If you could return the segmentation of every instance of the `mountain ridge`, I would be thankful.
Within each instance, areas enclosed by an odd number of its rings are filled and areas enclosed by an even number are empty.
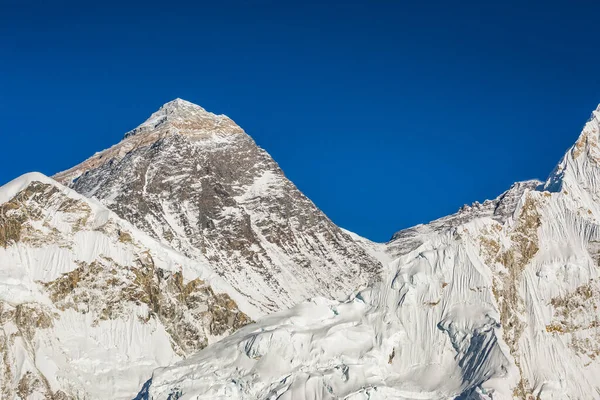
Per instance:
[[[152,369],[172,362],[192,353],[250,321],[250,317],[239,309],[235,298],[245,311],[254,317],[261,315],[213,271],[206,260],[192,260],[137,230],[98,202],[90,200],[40,173],[28,173],[0,187],[0,347],[3,351],[0,366],[0,394],[2,398],[44,398],[48,399],[101,398],[127,399],[133,396]]]
[[[600,307],[600,210],[600,165],[596,156],[600,130],[597,110],[576,141],[544,183],[535,180],[516,184],[497,199],[465,208],[453,215],[397,233],[386,249],[392,261],[384,267],[382,279],[343,302],[323,301],[304,302],[287,311],[264,318],[190,358],[168,368],[156,370],[140,395],[144,399],[272,398],[357,399],[461,399],[466,400],[543,399],[600,399],[597,377],[600,372],[600,340],[596,310]],[[220,379],[213,377],[218,370]]]
[[[119,143],[64,172],[54,175],[56,179],[88,197],[94,197],[145,232],[193,258],[197,256],[210,258],[223,277],[266,313],[291,306],[300,300],[319,295],[343,299],[349,291],[366,284],[377,277],[381,264],[335,224],[286,178],[276,162],[237,125],[227,117],[214,115],[191,103],[181,100],[175,100],[166,104]]]
[[[7,398],[103,398],[107,384],[113,398],[168,399],[344,398],[352,400],[402,399],[525,400],[599,399],[600,345],[598,310],[600,297],[600,105],[594,112],[577,139],[545,181],[518,181],[496,198],[463,207],[456,213],[397,232],[388,243],[375,243],[336,226],[287,179],[275,161],[229,118],[177,98],[163,106],[114,146],[55,176],[63,185],[39,173],[26,174],[0,188],[0,346],[4,353],[0,368],[0,393]]]

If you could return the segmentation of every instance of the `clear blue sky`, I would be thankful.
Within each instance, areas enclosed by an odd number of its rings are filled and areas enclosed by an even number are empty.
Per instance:
[[[380,0],[357,2],[276,1],[162,2],[62,2],[0,0],[0,183],[5,182],[34,169],[49,175],[67,168],[114,143],[164,103],[178,96],[201,105],[210,111],[229,115],[278,161],[286,175],[338,224],[369,238],[384,242],[397,230],[454,212],[463,204],[495,197],[518,179],[545,178],[576,137],[593,108],[600,102],[599,1],[584,1],[430,2]]]

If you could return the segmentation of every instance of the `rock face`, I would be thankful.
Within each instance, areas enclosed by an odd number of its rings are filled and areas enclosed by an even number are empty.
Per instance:
[[[54,177],[85,196],[96,198],[121,217],[155,238],[192,258],[207,258],[214,269],[250,302],[263,312],[281,310],[309,297],[320,296],[342,299],[356,289],[364,286],[379,275],[381,264],[347,234],[335,225],[287,179],[272,158],[229,118],[212,114],[197,105],[178,99],[164,105],[143,124],[126,134],[122,142],[92,157],[77,166]]]
[[[231,296],[241,300],[249,313],[258,313],[211,270],[206,262],[191,260],[145,235],[104,207],[40,174],[32,173],[19,178],[0,189],[0,398],[5,399],[62,399],[91,398],[131,399],[154,368],[171,363],[189,355],[250,322],[250,317],[240,310]]]
[[[599,334],[600,278],[600,108],[596,109],[577,141],[545,182],[530,181],[516,184],[497,199],[461,209],[457,214],[400,232],[386,245],[389,261],[383,271],[382,279],[344,302],[317,299],[262,319],[174,366],[156,371],[140,393],[140,398],[155,399],[426,399],[600,399],[600,338]],[[366,246],[372,253],[378,249]]]

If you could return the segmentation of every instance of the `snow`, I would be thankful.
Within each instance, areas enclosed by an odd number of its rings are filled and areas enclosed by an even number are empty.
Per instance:
[[[126,134],[126,138],[103,154],[91,158],[56,178],[89,197],[94,197],[142,230],[172,246],[192,258],[203,261],[210,260],[211,267],[263,314],[292,306],[308,297],[325,296],[343,299],[358,287],[363,287],[377,274],[380,267],[378,260],[326,218],[284,175],[272,158],[263,150],[230,119],[207,112],[200,107],[181,100],[166,104],[138,128]],[[73,184],[73,175],[86,172]]]
[[[398,235],[386,246],[364,243],[366,250],[387,264],[381,280],[342,303],[318,298],[266,317],[172,367],[157,369],[146,387],[145,397],[163,400],[176,393],[179,399],[432,399],[469,398],[502,400],[527,397],[543,399],[599,399],[600,349],[596,310],[600,305],[599,269],[600,216],[600,106],[585,126],[580,137],[542,187],[537,180],[516,185],[497,200],[464,208],[457,214]],[[268,191],[269,179],[260,179],[254,187]],[[502,254],[511,254],[514,261],[503,261]],[[529,243],[536,244],[531,253],[525,246]]]
[[[265,318],[193,357],[170,368],[154,371],[149,398],[162,399],[174,390],[182,391],[183,398],[270,398],[276,394],[285,398],[302,397],[320,399],[356,397],[387,398],[392,395],[398,398],[442,398],[459,394],[465,388],[453,346],[469,343],[468,337],[475,335],[493,337],[497,323],[493,316],[493,305],[488,293],[466,290],[457,285],[442,291],[443,274],[451,274],[454,257],[460,257],[462,262],[469,262],[468,255],[450,246],[437,250],[423,248],[394,263],[395,267],[388,270],[382,283],[364,291],[346,302],[317,299]],[[477,382],[487,371],[499,371],[508,361],[499,356],[497,361],[489,363],[470,380]],[[486,281],[473,267],[471,274],[477,286]],[[439,296],[447,306],[433,307],[426,304]],[[438,246],[448,240],[439,238]]]
[[[214,271],[221,254],[214,247],[205,254],[188,246],[190,258],[143,233],[96,201],[84,197],[38,173],[27,174],[0,188],[0,205],[36,180],[56,186],[62,195],[84,202],[91,210],[87,229],[75,229],[76,218],[53,207],[44,210],[43,219],[30,221],[31,227],[42,233],[52,232],[52,240],[39,246],[25,240],[0,249],[0,300],[9,311],[27,305],[52,314],[52,326],[36,329],[31,338],[15,318],[0,324],[0,338],[12,337],[6,358],[19,380],[26,371],[39,371],[53,390],[61,389],[77,397],[128,399],[136,395],[148,399],[295,399],[334,400],[430,399],[499,400],[534,398],[542,400],[600,399],[600,337],[597,310],[600,304],[600,105],[586,124],[579,137],[544,183],[537,181],[518,182],[496,199],[466,206],[453,215],[397,233],[389,244],[375,244],[349,231],[336,231],[350,243],[356,243],[385,266],[380,277],[355,292],[347,285],[328,292],[316,286],[343,266],[344,256],[328,246],[322,230],[309,235],[298,229],[298,222],[275,213],[268,200],[286,201],[286,182],[276,169],[262,168],[251,182],[235,186],[233,201],[221,209],[215,227],[246,215],[256,240],[247,248],[269,268],[269,280],[245,264],[224,278]],[[201,278],[218,293],[227,293],[255,322],[230,335],[208,336],[211,345],[187,359],[173,350],[169,333],[159,320],[142,321],[149,311],[144,304],[127,303],[123,318],[98,320],[79,303],[76,308],[59,309],[44,286],[78,267],[78,263],[107,258],[122,266],[134,263],[143,249],[148,251],[157,267],[172,272],[181,271],[186,280]],[[139,133],[163,135],[169,129],[194,137],[192,148],[199,153],[231,144],[229,120],[178,98],[164,106],[111,151],[117,155],[148,139]],[[199,211],[192,200],[177,204],[161,196],[164,222],[146,214],[146,222],[158,230],[165,221],[185,244],[190,245],[181,217],[197,226]],[[292,226],[293,245],[273,243],[258,226],[267,221],[275,226]],[[307,254],[310,267],[305,274],[295,268],[295,255],[307,248],[323,252]],[[132,242],[116,242],[109,229],[130,233]],[[165,182],[186,182],[188,174],[182,169]],[[199,173],[202,168],[194,161],[189,173]],[[37,388],[30,397],[43,399],[43,391]],[[77,167],[67,174],[69,178],[86,170]],[[116,191],[103,200],[109,203],[118,199]],[[283,311],[265,315],[270,308]],[[150,174],[146,171],[143,194]],[[207,141],[206,132],[217,132]],[[310,293],[313,298],[298,302]]]
[[[7,183],[0,188],[0,204],[4,204],[13,198],[17,194],[28,186],[32,181],[38,181],[43,183],[47,183],[54,184],[54,180],[38,172],[31,172],[23,175]],[[81,196],[77,194],[78,197],[82,197]]]
[[[171,364],[181,359],[171,344],[171,337],[160,322],[152,317],[145,323],[141,318],[149,313],[146,304],[125,303],[127,318],[101,319],[86,311],[86,303],[77,304],[77,309],[57,307],[43,284],[55,280],[84,264],[107,259],[116,266],[134,265],[140,254],[150,253],[155,267],[165,271],[182,272],[185,281],[201,278],[217,293],[228,293],[248,315],[254,318],[259,315],[257,310],[210,268],[206,261],[192,260],[141,232],[97,202],[90,200],[40,173],[30,173],[17,178],[0,188],[0,200],[7,202],[33,182],[39,182],[57,187],[64,198],[83,202],[90,210],[87,217],[85,207],[73,212],[59,211],[54,205],[44,210],[41,220],[33,219],[27,222],[42,234],[51,233],[47,242],[38,243],[22,240],[0,249],[0,308],[2,312],[25,305],[48,313],[51,323],[49,327],[35,327],[32,336],[14,341],[9,347],[7,357],[10,369],[15,373],[14,382],[18,382],[27,371],[43,375],[52,391],[62,390],[74,396],[92,399],[131,399],[150,375],[153,369]],[[0,337],[14,335],[20,338],[23,327],[18,328],[11,322],[0,324]],[[127,232],[132,237],[132,242],[119,242],[115,237],[117,231]],[[85,216],[87,221],[85,226],[74,229],[74,222]],[[90,299],[98,297],[99,293],[87,292]],[[36,391],[32,396],[44,396],[43,392]],[[209,343],[221,337],[209,337]],[[0,387],[8,384],[0,379]],[[56,201],[65,202],[54,195]],[[124,272],[116,270],[119,277]]]

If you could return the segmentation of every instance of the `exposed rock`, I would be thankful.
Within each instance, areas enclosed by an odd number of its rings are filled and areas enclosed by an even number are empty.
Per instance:
[[[170,248],[156,242],[101,206],[39,174],[32,174],[7,185],[14,192],[0,207],[0,228],[2,233],[0,295],[0,397],[8,398],[65,400],[79,398],[132,398],[141,374],[145,379],[153,368],[194,353],[216,340],[251,322],[251,318],[240,310],[232,296],[242,297],[219,280],[220,291],[215,291],[209,282],[198,276],[199,271],[212,281],[214,273]],[[110,387],[100,387],[95,380],[110,382]],[[137,339],[123,337],[123,330],[129,335],[137,335]],[[106,370],[107,359],[115,368]],[[230,292],[223,293],[223,286]]]
[[[126,135],[122,142],[67,171],[56,175],[56,179],[89,197],[96,197],[123,218],[149,234],[193,258],[206,257],[221,276],[264,312],[282,309],[306,298],[318,295],[340,298],[378,277],[381,265],[347,234],[335,225],[287,179],[272,158],[229,118],[212,114],[193,104],[178,99],[165,105],[144,123]]]

